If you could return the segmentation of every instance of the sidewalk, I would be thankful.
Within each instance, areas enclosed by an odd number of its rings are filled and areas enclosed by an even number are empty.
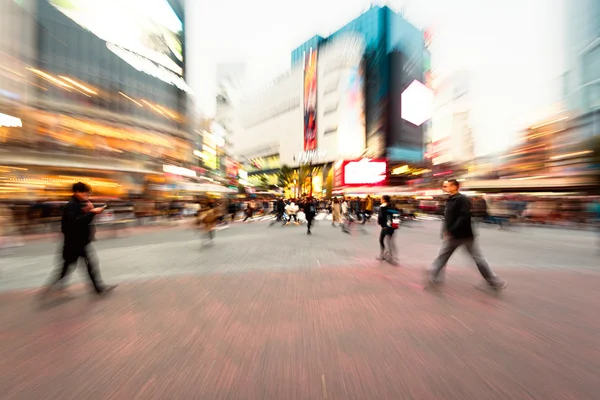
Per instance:
[[[421,270],[383,266],[375,268],[337,268],[325,267],[289,272],[218,273],[202,276],[183,276],[122,284],[109,298],[94,301],[81,286],[73,300],[39,310],[34,303],[35,290],[0,293],[0,385],[3,399],[241,399],[423,399],[448,400],[597,399],[600,391],[599,322],[598,275],[592,272],[509,270],[504,274],[511,284],[501,297],[481,292],[471,286],[477,281],[476,270],[451,270],[447,287],[441,292],[423,291]]]

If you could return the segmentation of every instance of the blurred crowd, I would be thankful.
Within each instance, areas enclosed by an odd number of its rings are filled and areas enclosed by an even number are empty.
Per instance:
[[[96,224],[114,227],[143,225],[189,217],[203,218],[210,212],[216,224],[237,221],[250,222],[259,219],[269,219],[283,220],[287,223],[297,223],[298,215],[302,216],[306,204],[309,200],[314,206],[317,214],[325,213],[331,215],[334,224],[348,218],[367,221],[378,209],[382,199],[377,196],[356,197],[340,196],[324,199],[314,199],[306,197],[285,199],[272,197],[203,199],[191,201],[161,201],[142,199],[93,198],[94,204],[107,205],[107,211],[97,218]],[[472,214],[475,221],[497,225],[500,230],[517,223],[578,227],[597,226],[600,222],[600,198],[591,196],[569,197],[535,197],[520,195],[504,196],[471,196]],[[66,201],[40,200],[29,202],[0,203],[0,248],[18,242],[14,238],[24,235],[59,231],[61,215]],[[393,203],[404,219],[414,219],[420,216],[442,218],[445,210],[445,197],[418,198],[397,196],[392,198]]]

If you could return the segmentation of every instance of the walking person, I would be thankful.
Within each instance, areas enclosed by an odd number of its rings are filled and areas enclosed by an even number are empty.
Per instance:
[[[479,271],[490,287],[497,289],[502,289],[507,286],[507,282],[496,276],[489,266],[482,253],[475,239],[472,227],[471,219],[470,202],[468,198],[459,192],[459,181],[452,179],[444,182],[443,187],[444,192],[448,193],[449,197],[446,204],[442,235],[443,237],[443,243],[438,256],[434,261],[430,271],[428,271],[428,282],[434,286],[440,283],[439,276],[451,256],[457,248],[464,245],[467,250],[477,265]]]
[[[106,285],[103,283],[94,260],[90,256],[90,244],[94,237],[95,230],[92,224],[95,216],[103,212],[106,206],[102,207],[94,207],[89,198],[91,191],[91,187],[79,181],[72,186],[73,195],[64,208],[61,223],[64,237],[63,256],[63,264],[57,275],[42,293],[43,298],[53,291],[56,287],[60,285],[69,272],[72,264],[76,264],[79,258],[83,258],[86,264],[89,277],[95,291],[99,295],[107,294],[117,286],[115,285]]]
[[[292,199],[285,207],[285,211],[289,218],[285,225],[290,224],[293,218],[295,225],[299,225],[297,214],[299,210],[299,209],[298,205],[294,202],[296,201]]]
[[[373,200],[370,195],[367,195],[367,196],[364,202],[363,220],[362,221],[363,225],[367,223],[367,222],[371,217],[373,213]]]
[[[341,206],[339,201],[337,197],[335,198],[334,198],[331,206],[332,222],[332,226],[335,227],[335,223],[341,223]]]
[[[351,234],[350,227],[352,225],[353,221],[351,206],[350,202],[348,201],[344,198],[342,198],[341,203],[341,212],[344,219],[344,220],[341,225],[343,233]]]
[[[304,204],[304,212],[306,217],[307,223],[307,234],[311,236],[311,229],[313,222],[314,219],[316,215],[316,206],[315,202],[313,198],[309,196],[306,200]]]
[[[381,261],[386,260],[394,265],[398,263],[396,258],[397,254],[394,239],[394,234],[400,225],[400,213],[395,208],[391,201],[390,195],[383,195],[383,202],[379,208],[378,219],[378,223],[381,228],[379,239],[380,249],[380,255],[376,258]],[[387,249],[385,243],[387,238]]]

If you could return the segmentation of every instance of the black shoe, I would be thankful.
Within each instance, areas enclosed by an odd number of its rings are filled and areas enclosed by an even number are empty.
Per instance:
[[[309,231],[308,230],[307,235],[312,235],[311,231]]]

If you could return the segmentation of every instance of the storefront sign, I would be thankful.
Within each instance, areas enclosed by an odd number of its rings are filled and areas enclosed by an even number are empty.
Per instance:
[[[296,159],[299,164],[317,163],[323,161],[327,155],[327,151],[323,149],[314,150],[306,151],[298,153]]]

